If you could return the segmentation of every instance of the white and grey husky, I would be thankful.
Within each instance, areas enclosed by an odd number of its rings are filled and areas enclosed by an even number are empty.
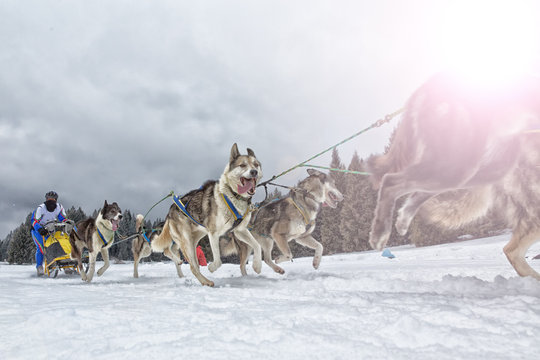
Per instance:
[[[260,208],[251,218],[250,228],[257,241],[261,244],[264,256],[264,261],[276,272],[283,274],[285,270],[276,264],[282,262],[292,260],[293,256],[288,243],[293,240],[302,245],[315,250],[313,261],[313,268],[318,269],[322,256],[324,246],[311,235],[316,225],[316,219],[321,206],[328,206],[335,209],[339,202],[343,200],[343,195],[337,188],[332,177],[315,169],[307,169],[309,176],[301,181],[285,198],[272,202]],[[246,274],[245,267],[250,249],[241,243],[236,241],[233,234],[229,239],[223,239],[221,245],[224,251],[225,255],[239,253],[241,273]],[[282,253],[273,261],[271,255],[274,242]]]
[[[262,264],[261,247],[251,234],[247,227],[251,217],[251,199],[255,192],[258,182],[262,177],[262,171],[260,163],[251,149],[247,149],[247,155],[241,155],[236,144],[231,147],[229,160],[219,180],[215,181],[207,181],[201,188],[191,191],[180,198],[174,197],[174,203],[170,208],[161,232],[151,240],[151,247],[153,252],[162,252],[173,259],[178,269],[181,263],[175,244],[178,246],[189,263],[191,271],[203,285],[214,286],[213,282],[201,274],[196,254],[196,247],[198,243],[204,236],[208,235],[213,257],[213,261],[208,267],[212,273],[221,266],[221,255],[219,245],[220,237],[232,231],[239,240],[244,242],[254,249],[253,269],[260,274]],[[181,269],[177,275],[182,276]]]

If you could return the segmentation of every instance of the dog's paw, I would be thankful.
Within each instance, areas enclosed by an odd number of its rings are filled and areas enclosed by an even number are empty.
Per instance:
[[[253,267],[254,271],[258,274],[260,274],[262,269],[262,262],[260,261],[253,261]]]
[[[214,282],[209,280],[202,282],[202,285],[205,286],[214,287]]]
[[[208,270],[211,272],[213,272],[217,270],[221,265],[221,261],[215,261],[208,265]]]
[[[277,265],[274,269],[275,272],[281,274],[282,276],[285,272],[286,271],[282,268],[278,266]]]
[[[106,270],[100,269],[97,271],[97,275],[100,276],[102,276],[105,271]]]
[[[319,266],[321,261],[321,257],[316,257],[318,256],[314,257],[313,262],[313,267],[316,269],[318,269]]]
[[[282,255],[278,256],[275,260],[275,262],[276,264],[287,261],[291,261],[293,259],[290,257],[288,257],[284,255]]]

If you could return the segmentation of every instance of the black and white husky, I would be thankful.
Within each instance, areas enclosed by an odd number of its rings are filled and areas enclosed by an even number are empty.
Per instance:
[[[198,243],[204,236],[208,235],[212,251],[213,261],[208,267],[212,273],[221,266],[221,257],[219,243],[220,237],[232,231],[238,239],[244,242],[254,249],[253,269],[260,274],[262,264],[261,247],[251,234],[247,227],[251,217],[251,199],[255,192],[258,182],[262,177],[262,171],[260,163],[251,149],[247,149],[247,155],[241,155],[236,144],[231,147],[229,160],[219,180],[215,181],[207,181],[201,188],[194,190],[179,198],[175,197],[164,223],[163,230],[151,239],[151,247],[153,252],[162,252],[174,260],[178,270],[178,275],[182,277],[182,273],[179,269],[181,262],[176,246],[178,246],[189,263],[191,271],[203,285],[214,286],[213,282],[201,274],[196,254],[196,247]]]

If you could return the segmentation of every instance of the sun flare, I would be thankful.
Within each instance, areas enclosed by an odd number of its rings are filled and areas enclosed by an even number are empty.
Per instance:
[[[447,67],[469,79],[489,86],[497,84],[502,84],[526,73],[533,72],[539,61],[540,39],[540,27],[538,23],[538,16],[539,6],[532,1],[457,1],[453,9],[446,14],[446,24],[442,40],[444,61]]]

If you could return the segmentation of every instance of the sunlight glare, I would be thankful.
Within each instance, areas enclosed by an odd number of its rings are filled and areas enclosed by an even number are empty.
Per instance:
[[[456,1],[454,9],[447,14],[447,23],[443,34],[444,60],[446,67],[473,81],[480,83],[486,86],[501,85],[519,76],[532,71],[538,58],[540,28],[536,20],[538,8],[533,2],[521,1]]]

